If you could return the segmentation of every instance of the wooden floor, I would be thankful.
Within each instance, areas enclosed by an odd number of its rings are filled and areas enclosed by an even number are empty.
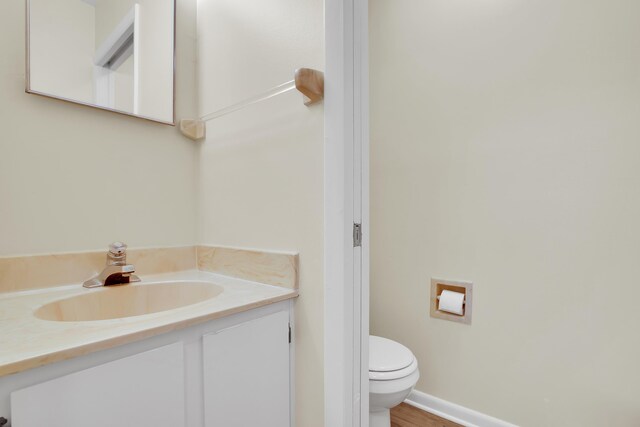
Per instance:
[[[463,427],[460,425],[431,414],[409,405],[403,403],[391,410],[391,427]]]

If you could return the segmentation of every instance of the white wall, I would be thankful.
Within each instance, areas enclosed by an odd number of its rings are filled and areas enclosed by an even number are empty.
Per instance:
[[[134,0],[95,0],[95,7],[96,16],[95,49],[98,50],[116,27],[131,10],[138,1]],[[170,2],[162,0],[157,3],[163,5]]]
[[[38,92],[87,103],[93,103],[93,65],[95,21],[94,17],[95,11],[94,7],[80,0],[31,0],[30,5],[31,17],[30,22],[31,28],[30,47],[31,89]]]
[[[26,254],[103,249],[113,240],[122,239],[134,247],[186,245],[196,241],[196,192],[191,190],[196,186],[195,170],[197,151],[192,142],[180,136],[175,128],[24,93],[25,81],[24,2],[1,2],[0,9],[0,126],[3,132],[0,140],[0,256]],[[177,109],[179,118],[195,116],[195,0],[178,0],[178,56]]]
[[[168,122],[173,122],[172,108],[174,92],[173,81],[173,33],[170,26],[174,20],[174,13],[173,0],[96,0],[96,50],[100,47],[106,38],[131,10],[135,4],[139,5],[137,44],[139,48],[137,66],[140,76],[138,84],[138,115]],[[126,72],[121,65],[117,73]],[[130,108],[127,112],[134,112]]]
[[[113,108],[119,111],[131,112],[134,113],[135,99],[134,100],[136,87],[134,79],[135,73],[135,62],[134,55],[131,55],[119,66],[117,70],[113,70],[113,83],[114,103]]]
[[[563,0],[523,1],[419,0],[371,0],[372,232],[372,332],[401,341],[418,356],[422,376],[417,389],[523,426],[640,426],[640,337],[638,242],[640,238],[640,58],[638,51],[640,2],[629,0],[595,1]],[[430,277],[470,280],[474,282],[474,324],[467,326],[429,318],[428,305]]]
[[[171,1],[163,3],[161,8],[157,0],[138,0],[140,7],[140,59],[139,72],[141,77],[139,91],[139,110],[141,115],[148,117],[160,117],[166,121],[171,122],[173,118],[172,111],[172,101],[174,93],[172,66],[174,58],[172,50],[165,47],[172,45],[173,37],[172,31],[166,31],[165,23],[171,23],[174,18],[174,12]]]
[[[299,92],[291,92],[207,123],[208,137],[201,147],[199,191],[200,239],[206,244],[274,250],[299,251],[301,267],[300,297],[296,302],[296,426],[323,427],[323,188],[323,106],[305,107]],[[280,0],[265,2],[258,0],[198,0],[198,23],[200,110],[203,115],[262,92],[293,78],[293,70],[299,67],[324,68],[323,4],[321,0]]]

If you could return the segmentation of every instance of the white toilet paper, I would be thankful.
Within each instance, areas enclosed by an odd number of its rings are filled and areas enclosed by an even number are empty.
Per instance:
[[[438,310],[460,315],[464,315],[463,307],[465,295],[466,294],[445,290],[444,289],[439,297]]]

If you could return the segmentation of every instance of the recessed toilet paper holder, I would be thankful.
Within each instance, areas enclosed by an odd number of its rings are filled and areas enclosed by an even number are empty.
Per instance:
[[[431,278],[430,317],[453,321],[458,323],[471,324],[472,314],[472,299],[473,283],[464,281],[460,281],[437,279]],[[439,303],[441,299],[441,294],[445,291],[453,292],[464,295],[462,302],[462,314],[455,314],[451,312],[444,311],[439,309]],[[460,302],[459,295],[456,296]]]

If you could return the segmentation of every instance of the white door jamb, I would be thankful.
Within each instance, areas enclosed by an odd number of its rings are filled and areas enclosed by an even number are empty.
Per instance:
[[[325,314],[325,427],[368,427],[368,402],[369,268],[368,155],[368,17],[368,4],[366,0],[326,0],[325,5],[326,84],[325,103]],[[353,234],[354,223],[362,224],[363,238],[361,247],[354,247]]]

